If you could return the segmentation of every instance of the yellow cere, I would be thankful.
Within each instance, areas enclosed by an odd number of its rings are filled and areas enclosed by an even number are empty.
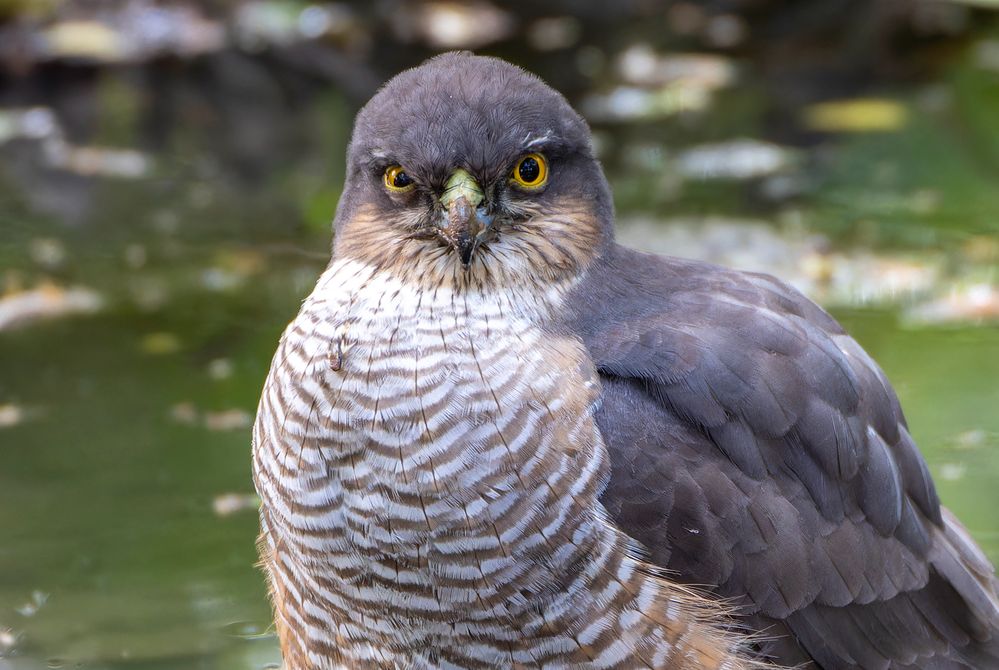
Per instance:
[[[546,159],[540,154],[536,153],[532,153],[524,156],[518,161],[511,175],[511,180],[520,187],[528,189],[538,189],[546,184],[548,175],[548,168]]]

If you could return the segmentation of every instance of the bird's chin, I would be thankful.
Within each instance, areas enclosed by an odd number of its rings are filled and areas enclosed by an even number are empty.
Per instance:
[[[449,208],[442,213],[438,220],[436,230],[438,238],[451,249],[466,270],[470,267],[479,249],[495,237],[494,233],[496,222],[494,216],[486,211],[485,207],[473,208],[467,202],[463,196],[451,203]]]
[[[491,231],[486,231],[475,236],[462,235],[455,238],[449,238],[442,235],[438,238],[442,246],[446,248],[448,254],[460,267],[463,272],[470,272],[476,265],[483,265],[489,249],[489,244],[497,242],[497,236]]]
[[[440,237],[424,240],[421,252],[414,249],[407,256],[413,260],[399,270],[411,279],[432,287],[448,287],[458,290],[473,289],[487,291],[506,288],[510,284],[521,283],[519,275],[521,268],[515,253],[510,253],[511,249],[505,249],[503,241],[497,235],[488,235],[477,242],[467,256],[463,256],[462,250],[447,240]]]

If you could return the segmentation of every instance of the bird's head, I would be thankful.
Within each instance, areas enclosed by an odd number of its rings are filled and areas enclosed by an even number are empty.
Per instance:
[[[560,94],[536,77],[505,61],[463,53],[448,53],[402,73],[387,83],[358,114],[348,152],[347,176],[336,219],[335,258],[355,259],[425,285],[486,288],[569,280],[581,274],[611,241],[613,213],[609,189],[592,147],[589,127]]]

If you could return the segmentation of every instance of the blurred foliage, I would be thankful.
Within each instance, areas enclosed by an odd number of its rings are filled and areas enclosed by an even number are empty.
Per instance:
[[[999,190],[995,187],[999,166],[999,70],[985,70],[968,55],[938,83],[907,97],[910,120],[896,132],[855,135],[840,142],[827,162],[827,179],[820,193],[820,218],[829,230],[862,229],[866,243],[939,245],[943,238],[963,238],[969,235],[999,233]]]
[[[51,15],[62,2],[62,0],[0,0],[0,19],[20,17],[41,18]]]

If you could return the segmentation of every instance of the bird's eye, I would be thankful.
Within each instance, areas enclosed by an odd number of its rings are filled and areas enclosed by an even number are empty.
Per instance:
[[[384,181],[385,185],[390,191],[398,193],[409,191],[415,186],[415,182],[405,171],[400,165],[392,165],[385,170],[384,177]]]
[[[517,163],[512,172],[511,179],[517,186],[531,190],[538,189],[545,185],[547,181],[548,171],[547,160],[541,155],[536,153],[532,153],[522,157]]]

